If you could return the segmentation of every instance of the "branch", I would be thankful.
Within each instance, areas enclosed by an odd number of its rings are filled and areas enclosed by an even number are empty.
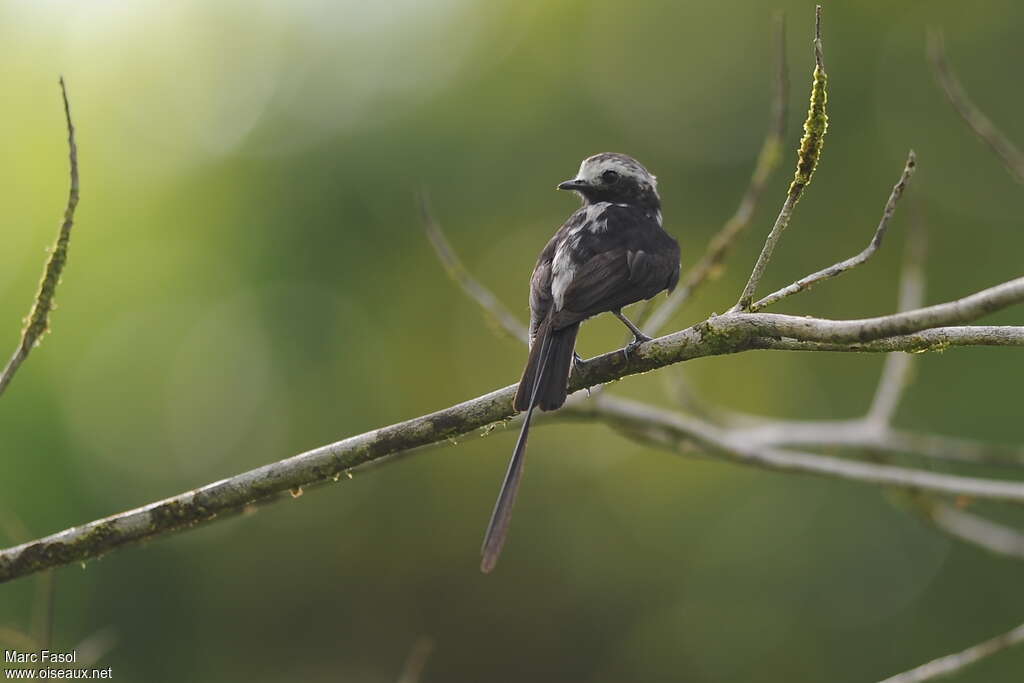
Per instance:
[[[933,525],[949,535],[961,541],[976,545],[992,553],[1018,559],[1024,559],[1024,534],[1012,528],[989,520],[974,514],[962,511],[951,505],[927,502],[925,512],[926,517]]]
[[[468,296],[478,303],[495,323],[512,337],[528,343],[529,337],[527,329],[497,298],[491,291],[484,286],[466,270],[446,238],[438,222],[434,219],[425,193],[421,193],[419,197],[420,210],[424,228],[437,256],[450,278],[457,283]]]
[[[955,327],[938,327],[910,334],[893,336],[864,343],[853,344],[818,341],[803,341],[795,339],[784,339],[762,338],[757,341],[758,348],[764,349],[798,351],[865,352],[905,352],[916,353],[930,351],[941,351],[947,348],[957,346],[1024,346],[1024,326],[959,326]]]
[[[758,336],[771,338],[786,337],[799,341],[812,341],[836,344],[867,342],[887,337],[910,334],[931,328],[968,322],[1005,307],[1024,301],[1024,277],[1019,277],[954,301],[879,317],[844,321],[806,317],[760,313],[722,315],[705,321],[724,334],[751,330]],[[1021,328],[1004,328],[1016,330]]]
[[[1005,633],[956,653],[939,658],[908,671],[885,679],[882,683],[919,683],[957,672],[980,660],[1006,649],[1024,642],[1024,623]]]
[[[810,182],[821,155],[824,138],[829,124],[826,111],[827,95],[827,77],[823,62],[821,38],[821,5],[816,7],[815,37],[814,42],[815,62],[809,108],[803,128],[804,132],[798,152],[797,168],[782,208],[759,256],[739,300],[730,312],[748,310],[775,247],[789,223],[794,209],[805,188]]]
[[[934,434],[897,429],[876,423],[870,418],[855,419],[830,421],[768,420],[763,424],[746,427],[734,427],[729,430],[733,437],[754,445],[763,445],[856,450],[879,455],[907,454],[932,459],[980,465],[1024,466],[1024,446],[988,443]],[[906,354],[898,357],[910,359]]]
[[[79,182],[76,140],[65,83],[62,76],[59,81],[62,96],[68,134],[70,173],[70,189],[63,222],[60,228],[58,237],[45,268],[38,292],[22,333],[21,340],[11,359],[0,374],[0,394],[2,394],[21,365],[27,358],[32,348],[38,345],[49,326],[49,313],[55,307],[54,300],[56,288],[60,281],[60,276],[66,262],[74,215],[79,199]]]
[[[928,55],[935,79],[942,88],[951,104],[966,124],[1002,161],[1008,172],[1020,183],[1024,183],[1024,154],[1016,147],[970,99],[960,82],[948,64],[945,51],[943,35],[941,31],[933,29],[928,32]]]
[[[604,394],[599,399],[573,408],[569,415],[603,419],[625,431],[634,439],[665,448],[691,454],[690,443],[699,446],[702,452],[738,464],[746,464],[774,470],[821,475],[865,483],[952,495],[965,495],[982,499],[1024,503],[1024,482],[967,477],[894,466],[870,463],[754,444],[704,421],[637,402]]]
[[[689,300],[695,291],[718,271],[728,252],[743,231],[750,225],[770,176],[779,165],[782,146],[785,137],[789,86],[786,62],[785,22],[784,13],[776,14],[777,66],[774,97],[771,108],[771,123],[765,137],[748,185],[735,212],[711,240],[700,260],[688,270],[681,283],[655,311],[653,299],[648,301],[638,320],[638,325],[648,334],[655,335],[664,327],[680,307]]]
[[[875,232],[867,247],[856,255],[804,277],[750,305],[748,310],[756,312],[792,295],[808,289],[822,280],[833,278],[868,261],[880,247],[888,228],[889,223],[895,211],[896,206],[912,176],[916,167],[916,157],[912,149],[908,155],[907,161],[899,179],[893,188]]]
[[[515,384],[446,409],[352,437],[235,476],[177,496],[0,551],[0,583],[48,568],[92,558],[121,546],[207,522],[247,506],[315,483],[337,480],[355,467],[452,438],[512,417]],[[570,378],[570,393],[691,359],[764,348],[769,337],[785,336],[837,345],[843,341],[870,340],[885,334],[915,331],[931,323],[962,322],[1024,300],[1024,277],[954,301],[913,311],[859,321],[830,321],[769,314],[726,314],[643,344],[627,358],[618,350],[596,357]],[[895,468],[883,475],[865,463],[836,461],[824,466],[817,456],[775,450],[767,454],[744,450],[746,460],[782,468],[816,472],[860,480],[986,498],[1024,502],[1024,484],[966,478]]]

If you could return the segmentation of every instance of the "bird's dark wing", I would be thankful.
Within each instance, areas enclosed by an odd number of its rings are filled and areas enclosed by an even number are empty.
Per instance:
[[[630,304],[652,297],[670,285],[674,273],[678,277],[678,257],[672,262],[672,254],[651,253],[641,250],[631,250],[627,247],[617,247],[608,251],[596,253],[587,261],[576,268],[562,298],[562,306],[554,315],[555,328],[560,328],[604,312],[617,310]]]
[[[556,329],[604,312],[617,310],[632,303],[653,297],[661,291],[674,288],[679,278],[679,244],[662,229],[659,221],[651,214],[635,207],[612,205],[558,246],[570,251],[571,259],[561,258],[556,253],[551,271],[559,296],[553,296]],[[559,273],[559,265],[568,261],[571,265],[567,274]]]

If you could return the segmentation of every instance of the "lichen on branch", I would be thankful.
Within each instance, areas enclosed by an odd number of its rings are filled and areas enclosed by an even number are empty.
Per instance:
[[[788,196],[793,198],[795,204],[803,190],[810,182],[821,156],[825,137],[828,128],[827,101],[827,83],[828,77],[821,63],[817,63],[814,71],[808,112],[803,127],[804,132],[798,150],[798,157],[796,170],[788,191]]]
[[[55,245],[49,250],[50,254],[31,311],[26,319],[19,344],[10,360],[0,374],[0,395],[4,392],[17,370],[49,329],[49,316],[55,305],[55,293],[67,260],[74,215],[79,199],[79,181],[76,139],[65,82],[63,76],[59,79],[68,134],[70,173],[70,190],[63,221]]]

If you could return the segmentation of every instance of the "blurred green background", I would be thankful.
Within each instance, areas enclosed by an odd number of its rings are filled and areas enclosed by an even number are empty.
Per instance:
[[[429,187],[436,213],[466,264],[525,318],[528,277],[538,251],[576,202],[553,188],[593,152],[633,153],[659,176],[667,223],[690,265],[738,202],[768,123],[773,8],[786,8],[792,97],[786,158],[728,270],[678,314],[676,329],[733,303],[784,195],[808,92],[813,3],[437,0],[433,2],[8,0],[0,3],[0,62],[4,63],[0,131],[0,353],[13,350],[65,200],[68,163],[57,76],[66,75],[79,137],[83,195],[52,331],[0,401],[0,535],[5,546],[155,500],[346,436],[447,406],[516,381],[525,355],[518,342],[497,335],[439,267],[417,221],[413,192]],[[908,514],[897,497],[874,488],[676,457],[636,445],[598,424],[567,424],[536,430],[510,542],[494,576],[478,573],[478,545],[513,442],[512,430],[464,439],[272,507],[57,572],[54,645],[66,649],[99,632],[117,639],[103,661],[120,681],[395,681],[418,637],[435,643],[423,681],[871,681],[994,635],[1024,620],[1020,565],[950,541]],[[1023,191],[959,121],[933,83],[923,55],[926,26],[944,27],[951,61],[975,99],[1012,138],[1024,143],[1023,41],[1024,6],[1011,2],[830,3],[824,8],[831,125],[821,165],[768,272],[765,291],[863,248],[911,145],[920,169],[884,250],[864,268],[788,302],[779,310],[847,318],[893,311],[903,241],[913,203],[931,227],[929,302],[943,301],[1021,274]],[[761,352],[693,362],[686,374],[706,398],[737,409],[786,417],[837,418],[861,414],[871,397],[882,357]],[[1014,349],[966,349],[920,357],[898,425],[996,441],[1020,442],[1023,363]],[[41,580],[31,577],[0,586],[0,626],[30,630]],[[986,660],[958,681],[1021,681],[1024,650]],[[669,405],[672,370],[616,383],[615,392]],[[617,321],[597,320],[580,337],[584,356],[613,348],[624,338]],[[1019,309],[988,320],[1020,323]]]

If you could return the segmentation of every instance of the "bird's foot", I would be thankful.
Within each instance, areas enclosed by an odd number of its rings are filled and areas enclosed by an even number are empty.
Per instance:
[[[642,333],[634,333],[634,339],[622,349],[625,360],[629,360],[631,354],[642,344],[652,340],[653,338]]]

